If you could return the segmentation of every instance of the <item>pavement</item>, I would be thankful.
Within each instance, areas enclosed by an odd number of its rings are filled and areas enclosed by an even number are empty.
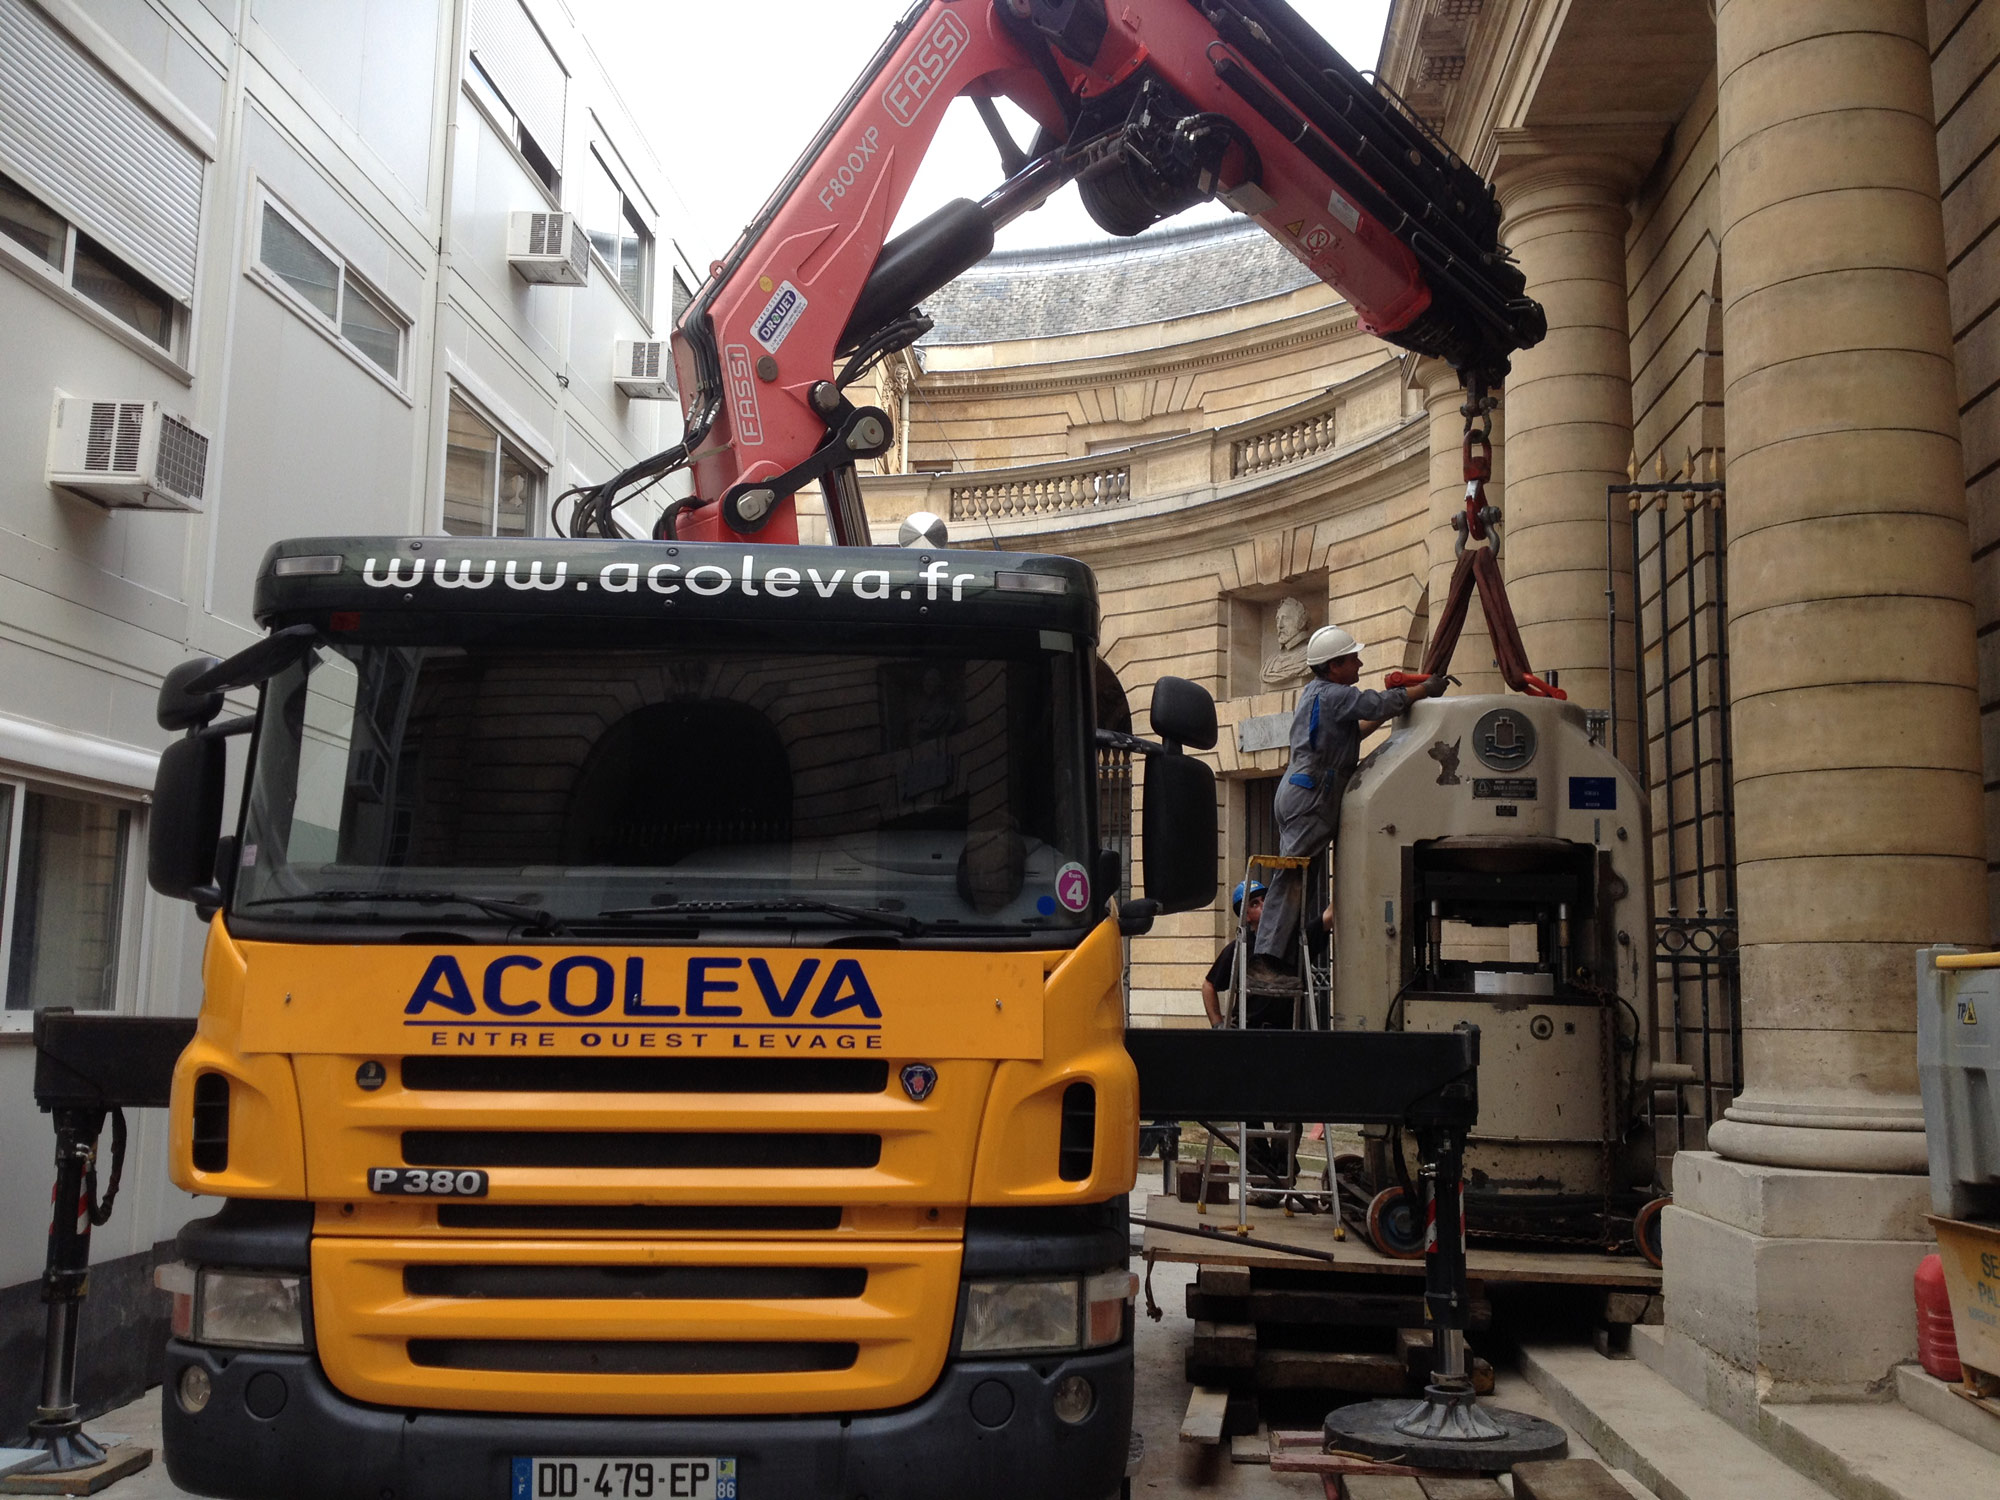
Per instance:
[[[1181,1443],[1178,1435],[1190,1392],[1182,1367],[1194,1326],[1185,1314],[1185,1293],[1197,1270],[1193,1265],[1161,1263],[1153,1267],[1153,1293],[1164,1314],[1158,1323],[1146,1318],[1142,1293],[1135,1340],[1136,1380],[1135,1427],[1145,1439],[1145,1457],[1132,1487],[1137,1500],[1324,1500],[1322,1483],[1313,1476],[1274,1473],[1264,1464],[1232,1463],[1228,1446],[1204,1447]],[[100,1492],[114,1500],[180,1500],[187,1493],[174,1486],[159,1455],[161,1389],[155,1388],[141,1399],[92,1421],[90,1431],[121,1434],[156,1451],[152,1466]],[[1492,1403],[1548,1419],[1568,1428],[1557,1408],[1518,1372],[1498,1370]],[[1571,1457],[1596,1457],[1598,1452],[1571,1429]],[[1658,1499],[1626,1473],[1618,1477],[1638,1500]],[[1300,1413],[1296,1425],[1312,1425],[1311,1412]],[[1716,1492],[1716,1500],[1735,1500],[1734,1492]],[[1143,1276],[1146,1266],[1135,1256],[1133,1267]]]
[[[1208,1447],[1182,1443],[1178,1435],[1191,1390],[1182,1368],[1194,1325],[1185,1315],[1185,1293],[1199,1268],[1191,1264],[1159,1262],[1152,1269],[1152,1291],[1164,1315],[1158,1323],[1147,1319],[1141,1294],[1135,1341],[1136,1383],[1134,1424],[1146,1442],[1143,1462],[1132,1488],[1137,1500],[1324,1500],[1323,1484],[1314,1476],[1274,1473],[1264,1464],[1232,1463],[1227,1445]],[[1492,1404],[1553,1421],[1570,1433],[1570,1458],[1595,1458],[1601,1456],[1570,1427],[1541,1393],[1512,1369],[1497,1369]],[[1637,1500],[1657,1500],[1628,1473],[1616,1475]],[[1307,1411],[1295,1423],[1301,1427],[1316,1425]],[[1133,1268],[1143,1276],[1146,1266],[1135,1257]],[[1739,1500],[1719,1493],[1713,1500]]]

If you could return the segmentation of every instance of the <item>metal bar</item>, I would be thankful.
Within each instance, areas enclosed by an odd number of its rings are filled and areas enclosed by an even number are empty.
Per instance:
[[[1184,1226],[1130,1214],[1129,1222],[1135,1225],[1196,1238],[1213,1239],[1229,1246],[1248,1246],[1331,1263],[1343,1259],[1334,1253],[1309,1249],[1224,1231],[1211,1225]]]
[[[1712,506],[1713,604],[1718,635],[1717,687],[1719,708],[1718,734],[1723,812],[1721,833],[1723,846],[1724,914],[1731,931],[1729,948],[1721,954],[1727,991],[1732,1098],[1743,1086],[1740,962],[1733,940],[1737,909],[1736,856],[1734,821],[1733,727],[1728,672],[1727,630],[1728,626],[1725,504],[1720,500]]]
[[[1615,601],[1615,527],[1609,508],[1615,489],[1607,491],[1606,542],[1606,570],[1607,632],[1608,640],[1610,749],[1615,759],[1619,752],[1619,738],[1617,704],[1617,686],[1618,654]],[[1635,672],[1635,684],[1639,676]]]
[[[1668,881],[1668,917],[1678,917],[1679,876],[1673,782],[1674,764],[1672,741],[1675,719],[1672,697],[1672,667],[1670,605],[1670,582],[1667,557],[1667,522],[1664,503],[1660,511],[1657,551],[1659,568],[1660,676],[1663,695],[1662,714],[1662,757],[1667,839]]]
[[[1694,838],[1694,870],[1697,917],[1707,916],[1707,877],[1703,823],[1705,818],[1702,784],[1700,665],[1695,545],[1695,509],[1690,506],[1683,510],[1682,530],[1684,538],[1689,678],[1689,721],[1691,744],[1691,797]]]
[[[1352,1124],[1406,1124],[1441,1110],[1450,1085],[1474,1084],[1479,1054],[1479,1030],[1471,1027],[1449,1032],[1407,1032],[1133,1029],[1124,1042],[1138,1069],[1141,1113],[1157,1118],[1270,1119],[1283,1122],[1329,1120]]]

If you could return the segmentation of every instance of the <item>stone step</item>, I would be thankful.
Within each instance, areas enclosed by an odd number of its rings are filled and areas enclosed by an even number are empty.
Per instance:
[[[1899,1402],[1863,1402],[1758,1404],[1738,1391],[1731,1424],[1754,1428],[1755,1440],[1842,1500],[1952,1500],[1968,1494],[2000,1493],[1999,1423],[1915,1367],[1897,1367]],[[1638,1360],[1686,1392],[1702,1367],[1685,1337],[1663,1328],[1634,1329],[1633,1352]]]
[[[1925,1372],[1920,1365],[1900,1365],[1896,1372],[1897,1396],[1903,1406],[1975,1443],[1990,1452],[2000,1456],[2000,1416],[1958,1394],[1956,1387]]]
[[[1757,1500],[1831,1500],[1830,1492],[1703,1407],[1639,1360],[1609,1360],[1587,1346],[1529,1346],[1520,1351],[1521,1372],[1567,1427],[1611,1464],[1628,1471],[1662,1500],[1718,1500],[1752,1496]]]
[[[1966,1500],[1970,1496],[2000,1494],[2000,1457],[1895,1402],[1769,1406],[1762,1408],[1763,1439],[1769,1448],[1844,1500]]]

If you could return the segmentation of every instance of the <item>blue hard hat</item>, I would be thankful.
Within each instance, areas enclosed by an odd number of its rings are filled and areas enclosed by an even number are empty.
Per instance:
[[[1245,899],[1245,882],[1238,882],[1232,894],[1232,911],[1240,911]],[[1265,894],[1266,888],[1263,883],[1252,881],[1248,883],[1248,895],[1259,896]]]

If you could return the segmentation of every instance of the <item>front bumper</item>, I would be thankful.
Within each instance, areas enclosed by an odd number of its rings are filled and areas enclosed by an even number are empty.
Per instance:
[[[312,1500],[508,1500],[515,1455],[736,1456],[739,1500],[932,1500],[941,1495],[957,1500],[1102,1500],[1118,1493],[1127,1458],[1133,1395],[1132,1345],[1067,1358],[949,1363],[928,1395],[894,1411],[787,1418],[610,1418],[388,1409],[354,1402],[332,1388],[313,1354],[218,1350],[170,1339],[162,1401],[166,1465],[178,1487],[224,1500],[265,1500],[277,1494]],[[1090,1379],[1098,1400],[1082,1423],[1065,1424],[1051,1410],[1055,1386],[1070,1373]],[[212,1397],[198,1415],[183,1411],[176,1396],[183,1368],[201,1364],[212,1379]]]

